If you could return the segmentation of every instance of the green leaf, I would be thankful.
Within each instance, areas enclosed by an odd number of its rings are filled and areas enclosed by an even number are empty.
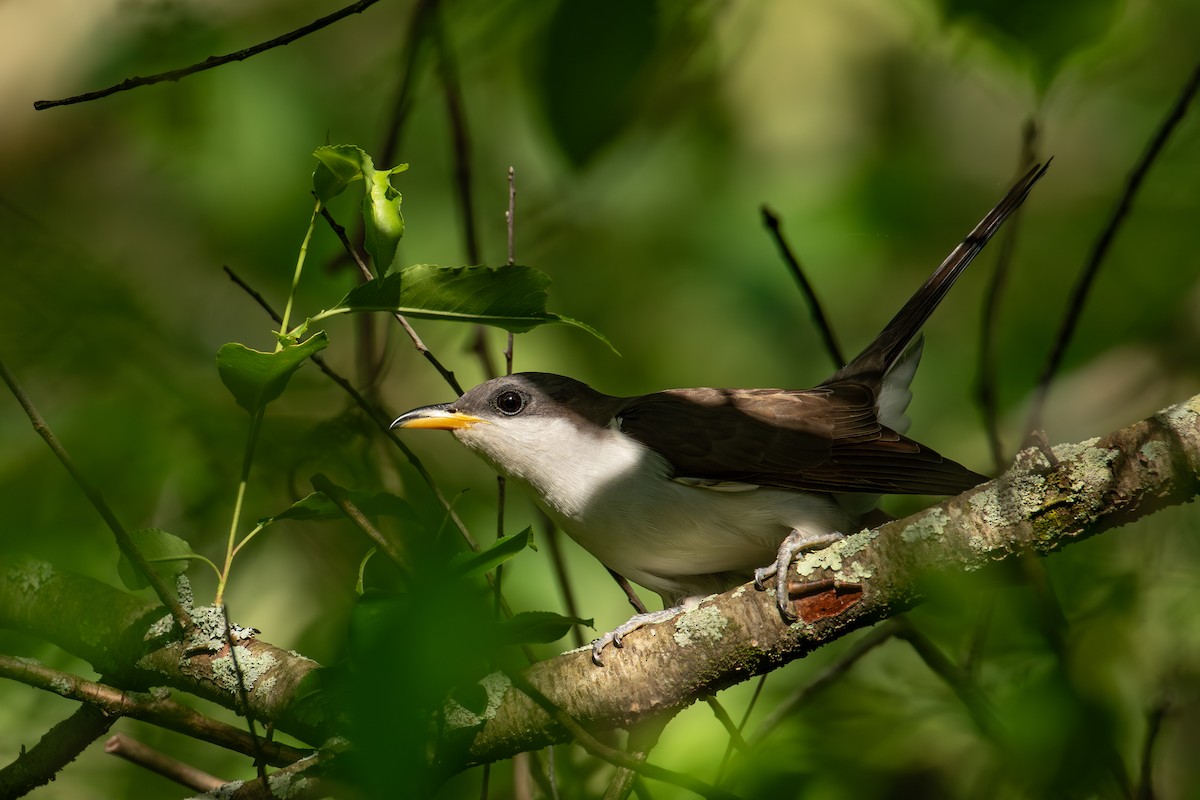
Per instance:
[[[320,163],[313,175],[314,192],[323,203],[342,193],[353,181],[362,180],[364,185],[362,212],[364,221],[365,247],[372,257],[377,271],[381,273],[387,270],[392,263],[398,243],[404,232],[404,221],[400,209],[402,195],[391,185],[391,177],[408,169],[407,163],[389,169],[377,170],[370,156],[358,147],[351,145],[321,146],[313,153]]]
[[[221,380],[233,395],[238,405],[254,415],[283,392],[291,376],[308,358],[328,346],[328,336],[323,332],[319,332],[302,343],[285,346],[277,352],[269,353],[253,350],[238,343],[229,343],[221,347],[217,356],[217,364]]]
[[[187,569],[190,560],[200,558],[192,549],[188,542],[177,536],[158,529],[144,529],[130,532],[130,536],[137,548],[159,574],[168,579],[173,578]],[[131,590],[143,589],[149,585],[147,579],[122,552],[118,561],[118,574],[123,584]]]
[[[326,203],[343,192],[351,182],[362,179],[363,175],[360,165],[365,155],[359,148],[347,145],[329,146],[318,147],[313,154],[320,162],[313,174],[313,189],[316,196],[322,203]]]
[[[454,557],[449,563],[449,575],[454,578],[473,577],[485,574],[527,548],[533,548],[533,532],[530,526],[519,533],[498,539],[493,545],[477,553],[473,552],[462,553]]]
[[[342,488],[344,497],[369,516],[391,516],[405,521],[416,522],[418,518],[414,509],[404,499],[387,492],[363,492]],[[296,502],[280,513],[261,519],[259,523],[265,525],[282,520],[309,521],[343,520],[346,516],[328,496],[320,492],[313,492]]]
[[[613,348],[603,335],[584,323],[547,311],[545,307],[550,279],[543,272],[527,266],[511,265],[494,268],[481,266],[461,267],[441,267],[433,265],[415,265],[359,285],[345,296],[331,313],[341,310],[354,312],[377,311],[397,312],[415,318],[469,322],[494,326],[518,333],[549,323],[565,323],[581,328]]]
[[[550,612],[521,612],[509,619],[497,622],[493,632],[497,644],[517,644],[548,643],[558,640],[577,624],[593,627],[594,620],[565,616]]]

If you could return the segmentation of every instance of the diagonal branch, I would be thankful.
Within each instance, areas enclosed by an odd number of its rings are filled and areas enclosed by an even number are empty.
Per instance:
[[[37,111],[54,107],[81,103],[103,98],[116,93],[162,82],[179,80],[190,75],[232,62],[244,60],[267,50],[287,45],[348,16],[358,13],[375,4],[379,0],[358,0],[350,5],[294,30],[248,48],[220,56],[211,56],[203,61],[186,67],[148,76],[133,77],[103,89],[57,100],[35,100],[34,107]]]

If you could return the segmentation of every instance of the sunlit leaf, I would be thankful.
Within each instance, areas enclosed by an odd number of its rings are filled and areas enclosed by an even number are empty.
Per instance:
[[[311,356],[328,346],[328,336],[323,332],[319,332],[304,342],[283,347],[280,351],[270,353],[253,350],[239,343],[228,343],[220,348],[216,359],[221,380],[233,395],[238,405],[252,414],[257,413],[283,392],[292,374]]]
[[[477,553],[471,552],[460,554],[450,561],[448,573],[452,577],[473,577],[485,574],[527,548],[533,548],[533,532],[530,526],[519,533],[498,539],[493,545]]]
[[[508,619],[497,622],[492,632],[498,644],[528,644],[553,642],[565,635],[576,624],[592,627],[595,620],[564,616],[551,612],[535,611],[519,613]]]
[[[398,312],[410,317],[486,324],[519,333],[547,323],[566,323],[585,330],[611,346],[603,335],[584,323],[547,311],[545,307],[550,279],[541,271],[525,266],[511,265],[494,268],[480,266],[468,267],[440,267],[432,265],[417,265],[359,285],[343,298],[338,307],[352,312],[383,311]]]
[[[407,163],[388,169],[376,170],[370,156],[358,147],[349,145],[319,147],[313,154],[320,162],[313,176],[314,192],[323,203],[340,194],[354,181],[362,180],[364,191],[362,210],[364,225],[364,245],[374,261],[377,271],[382,272],[390,267],[399,241],[404,232],[404,221],[400,209],[402,196],[391,184],[391,176],[408,169]]]
[[[130,536],[138,550],[161,576],[170,579],[185,571],[189,565],[190,560],[199,557],[184,539],[159,529],[144,529],[130,532]],[[122,552],[118,561],[118,574],[123,584],[132,591],[146,587],[150,584],[145,577]]]

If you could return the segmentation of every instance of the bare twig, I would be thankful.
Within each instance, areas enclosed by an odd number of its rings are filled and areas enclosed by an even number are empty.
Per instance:
[[[676,772],[650,764],[634,755],[608,746],[599,741],[574,719],[551,701],[520,674],[510,670],[505,672],[514,686],[550,715],[552,719],[572,736],[576,742],[590,754],[617,766],[628,769],[645,777],[679,786],[707,798],[717,798],[721,800],[733,800],[737,796],[685,774]]]
[[[545,542],[548,548],[556,581],[563,600],[567,615],[578,619],[580,617],[568,575],[559,537],[560,533],[547,515],[539,509],[537,513],[542,532],[541,541]],[[585,642],[584,635],[580,625],[573,625],[571,630],[576,647],[581,647]]]
[[[122,733],[116,733],[105,742],[104,752],[119,757],[197,792],[214,791],[228,782],[193,766],[182,762],[169,756]]]
[[[1018,207],[1002,234],[999,254],[987,288],[981,320],[980,361],[978,384],[978,399],[996,471],[1001,472],[1006,465],[999,429],[999,417],[997,393],[997,376],[995,335],[998,325],[1000,300],[1011,269],[1022,211]],[[1031,116],[1023,127],[1017,175],[1023,175],[1038,161],[1036,144],[1039,130],[1037,120]]]
[[[771,233],[783,257],[807,302],[814,322],[836,369],[840,369],[846,362],[837,344],[835,336],[815,292],[801,266],[782,233],[779,218],[768,206],[764,205],[760,208],[764,224]]]
[[[1159,738],[1163,723],[1170,710],[1169,704],[1164,701],[1156,705],[1147,715],[1147,727],[1141,753],[1141,760],[1139,784],[1135,796],[1137,800],[1153,800],[1156,796],[1153,786],[1153,758],[1155,746]]]
[[[241,61],[273,48],[284,46],[353,14],[360,13],[379,0],[359,0],[350,5],[287,33],[245,49],[219,56],[211,56],[203,61],[183,68],[147,76],[130,78],[107,88],[57,100],[36,100],[33,107],[38,110],[96,100],[123,91],[167,81],[177,81],[192,74],[218,67],[231,62]]]
[[[734,722],[727,711],[714,695],[709,695],[705,699],[717,719],[726,730],[729,735],[731,745],[741,752],[749,752],[749,747],[742,736],[738,726]]]
[[[474,265],[480,263],[476,221],[474,211],[470,142],[466,117],[454,54],[447,39],[447,35],[442,22],[440,9],[436,9],[433,23],[438,59],[438,73],[442,88],[452,136],[456,193],[459,202],[468,263]]]
[[[241,707],[239,710],[244,716],[254,751],[254,762],[259,779],[269,793],[270,789],[266,773],[266,760],[262,745],[262,741],[257,733],[255,717],[249,699],[244,675],[231,629],[227,604],[222,604],[220,608],[224,630],[224,638],[235,673],[238,700]]]
[[[647,608],[625,577],[606,566],[606,569],[619,586],[624,592],[629,602],[637,613],[647,613]]]
[[[27,750],[23,748],[17,758],[0,770],[0,797],[11,798],[21,797],[54,779],[55,775],[97,739],[108,731],[116,719],[93,706],[84,704],[67,718],[54,726],[32,747]]]
[[[1133,199],[1151,167],[1162,151],[1200,87],[1200,64],[1198,64],[1129,176],[1125,187],[1109,220],[1094,246],[1088,261],[1074,287],[1069,305],[1050,354],[1039,378],[1025,432],[1042,428],[1042,414],[1050,386],[1057,373],[1074,333],[1092,285],[1121,225],[1131,208]]]
[[[365,516],[357,506],[346,497],[344,493],[323,474],[318,473],[312,477],[311,482],[314,489],[329,498],[371,541],[383,553],[405,574],[411,574],[411,565],[408,559],[389,538],[384,536]]]
[[[85,679],[29,660],[0,655],[0,675],[36,688],[93,706],[109,718],[126,717],[137,719],[246,755],[255,756],[254,744],[246,731],[208,717],[165,696],[133,692]],[[305,756],[306,751],[273,742],[262,742],[262,749],[266,763],[275,766],[290,764]]]
[[[42,438],[79,487],[113,534],[119,549],[145,578],[163,604],[170,612],[181,631],[186,631],[192,624],[191,618],[160,576],[137,547],[100,492],[80,471],[67,451],[54,434],[5,362],[0,358],[0,378],[4,381],[27,415],[34,429]]]
[[[391,419],[354,388],[350,382],[331,368],[320,355],[313,355],[312,360],[327,377],[343,389],[380,429],[384,436],[400,451],[433,493],[459,531],[470,549],[477,552],[480,548],[477,542],[417,455],[390,429]],[[224,269],[233,282],[249,294],[277,323],[280,318],[263,296],[251,287],[226,265]]]
[[[401,81],[395,98],[391,105],[392,111],[379,152],[383,163],[393,163],[398,151],[402,132],[412,104],[413,89],[417,75],[417,67],[427,26],[431,18],[431,12],[435,10],[438,0],[419,0],[413,10],[403,51],[404,64]]]
[[[435,368],[456,394],[460,395],[464,392],[453,372],[445,367],[428,348],[404,315],[393,311],[393,316],[409,336],[415,349]],[[361,256],[347,238],[345,228],[336,222],[326,208],[322,207],[321,214],[339,239],[345,250],[354,260],[365,282],[374,278],[369,268]]]

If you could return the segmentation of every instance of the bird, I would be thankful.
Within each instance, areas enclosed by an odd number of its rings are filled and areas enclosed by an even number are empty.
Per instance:
[[[484,381],[451,402],[418,407],[395,418],[391,428],[445,430],[507,479],[523,488],[561,530],[614,572],[660,595],[664,609],[639,614],[592,642],[592,659],[600,666],[605,645],[621,646],[623,636],[645,625],[666,620],[698,599],[754,579],[757,586],[773,578],[778,608],[785,620],[793,620],[786,576],[795,554],[830,544],[872,518],[883,494],[955,495],[988,479],[906,436],[911,384],[922,352],[921,328],[964,270],[1045,173],[1050,163],[1033,166],[948,256],[861,353],[819,385],[806,390],[694,388],[670,389],[632,397],[609,396],[573,378],[542,372],[517,373]]]

